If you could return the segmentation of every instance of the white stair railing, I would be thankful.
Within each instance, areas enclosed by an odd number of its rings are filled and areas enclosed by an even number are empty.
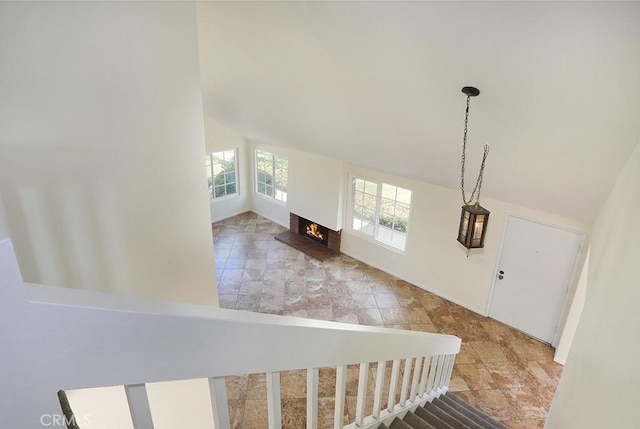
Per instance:
[[[153,407],[150,403],[146,385],[155,382],[208,378],[213,418],[212,426],[218,429],[230,428],[225,376],[263,372],[266,376],[269,429],[279,429],[282,425],[280,386],[280,371],[307,369],[307,428],[318,428],[318,404],[319,368],[336,367],[335,428],[371,428],[395,418],[447,391],[455,356],[460,350],[460,339],[452,336],[338,323],[188,305],[157,302],[127,297],[23,283],[9,239],[0,241],[0,322],[1,366],[11,370],[2,375],[3,397],[0,403],[0,415],[12,416],[12,427],[43,427],[43,416],[60,415],[56,391],[123,385],[134,429],[154,429]],[[345,425],[343,420],[347,387],[347,365],[360,364],[356,402],[355,421]],[[367,409],[369,368],[376,364],[372,410]],[[391,374],[387,382],[385,375],[389,369]]]

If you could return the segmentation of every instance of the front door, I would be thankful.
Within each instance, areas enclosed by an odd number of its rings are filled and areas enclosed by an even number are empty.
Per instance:
[[[509,216],[494,285],[489,312],[490,317],[502,322],[549,344],[553,343],[566,294],[570,286],[583,237],[581,233],[571,231],[515,217]]]

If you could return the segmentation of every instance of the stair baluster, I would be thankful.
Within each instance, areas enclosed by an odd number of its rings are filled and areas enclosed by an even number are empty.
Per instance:
[[[125,385],[125,392],[134,428],[135,429],[153,429],[153,422],[149,403],[145,384]]]
[[[311,369],[307,369],[307,399],[306,403],[307,407],[307,418],[306,429],[318,429],[318,398],[319,376],[319,368],[313,368]]]
[[[231,429],[227,395],[225,377],[208,378],[210,396],[211,398],[214,424],[215,429]]]

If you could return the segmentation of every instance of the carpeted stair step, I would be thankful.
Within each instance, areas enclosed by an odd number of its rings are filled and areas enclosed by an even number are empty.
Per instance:
[[[453,427],[448,424],[443,420],[429,411],[422,407],[418,407],[414,413],[419,417],[433,426],[437,429],[453,429]]]
[[[481,425],[484,429],[508,429],[507,427],[468,403],[452,394],[446,394],[440,397],[441,400]]]
[[[389,427],[391,429],[413,429],[412,426],[396,417],[392,422]]]
[[[428,413],[423,413],[420,407],[415,411],[417,415],[424,419],[421,414],[430,415],[437,417],[441,421],[445,422],[452,429],[470,429],[465,424],[458,420],[454,417],[444,410],[438,407],[432,403],[428,402],[422,408]],[[430,422],[426,418],[425,421]]]
[[[440,409],[455,419],[469,429],[484,429],[483,426],[451,406],[439,398],[433,399],[432,405]]]
[[[445,423],[453,429],[508,429],[504,425],[474,407],[470,404],[450,393],[448,393],[435,399],[430,403],[425,404],[424,409],[427,413],[420,411],[420,408],[414,412],[430,424],[432,422],[426,417],[437,417],[440,421]]]
[[[421,407],[416,408],[415,412],[408,411],[403,420],[396,418],[388,427],[385,425],[380,425],[378,429],[508,429],[504,425],[480,411],[461,399],[451,394],[446,394],[437,398]]]
[[[408,424],[414,429],[436,429],[434,426],[428,423],[418,416],[410,411],[405,415],[403,420]]]

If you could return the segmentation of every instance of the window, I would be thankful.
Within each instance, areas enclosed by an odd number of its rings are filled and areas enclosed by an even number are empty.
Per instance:
[[[288,162],[287,158],[267,152],[262,150],[256,149],[255,153],[256,163],[256,192],[263,195],[283,202],[287,201]]]
[[[352,221],[351,225],[352,229],[373,237],[374,239],[402,250],[405,249],[409,223],[411,191],[406,189],[384,183],[376,182],[354,177],[352,187],[352,198],[351,211]]]
[[[237,178],[236,149],[208,154],[206,158],[207,173],[208,179],[208,185],[211,198],[218,198],[238,193]]]

